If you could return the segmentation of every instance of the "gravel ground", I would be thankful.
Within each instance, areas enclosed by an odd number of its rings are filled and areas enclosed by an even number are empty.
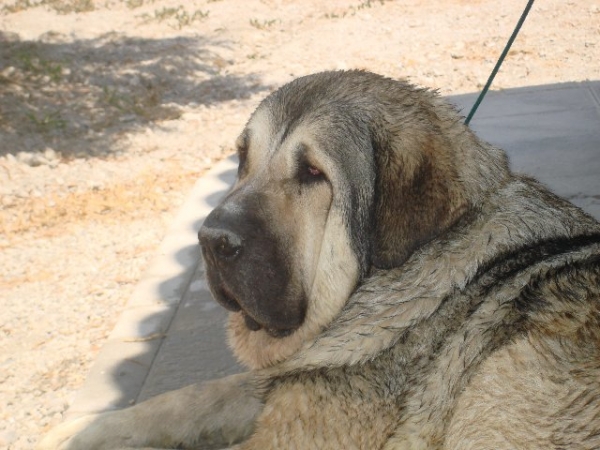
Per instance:
[[[41,434],[58,423],[161,239],[167,225],[193,183],[215,161],[231,152],[231,145],[256,103],[270,90],[298,76],[325,69],[364,68],[440,90],[443,95],[479,91],[523,9],[525,1],[457,0],[436,1],[268,0],[206,0],[185,2],[168,0],[0,0],[0,246],[0,300],[0,448],[31,449]],[[535,5],[494,85],[494,89],[600,79],[600,2],[548,0]]]

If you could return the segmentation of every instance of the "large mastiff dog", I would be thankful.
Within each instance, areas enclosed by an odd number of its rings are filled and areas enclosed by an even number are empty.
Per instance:
[[[207,218],[199,233],[212,294],[230,312],[229,335],[233,350],[250,372],[168,393],[125,410],[79,419],[58,428],[40,444],[43,449],[183,448],[288,449],[600,449],[600,226],[595,220],[530,179],[510,173],[504,152],[476,138],[453,109],[432,92],[362,71],[322,73],[297,79],[267,97],[255,111],[237,142],[240,163],[237,182],[222,202]]]

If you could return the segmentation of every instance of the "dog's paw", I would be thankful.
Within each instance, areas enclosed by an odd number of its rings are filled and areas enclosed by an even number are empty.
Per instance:
[[[123,428],[119,426],[118,420],[114,417],[115,413],[105,413],[101,414],[88,415],[62,423],[50,431],[46,436],[41,439],[35,450],[111,450],[118,448],[132,446],[133,436],[122,434]]]
[[[45,436],[41,439],[37,445],[36,450],[65,450],[70,449],[74,450],[76,448],[72,445],[74,437],[90,427],[98,416],[96,415],[89,415],[69,421],[63,423],[54,428]]]

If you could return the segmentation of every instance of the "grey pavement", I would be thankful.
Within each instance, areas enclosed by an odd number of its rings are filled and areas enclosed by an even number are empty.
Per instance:
[[[160,393],[196,382],[230,374],[241,370],[227,348],[224,328],[225,311],[212,300],[206,284],[196,234],[204,218],[218,202],[235,178],[236,162],[231,158],[219,163],[205,176],[197,182],[160,247],[151,266],[135,290],[109,339],[99,354],[82,388],[78,393],[68,413],[70,417],[86,413],[125,407]],[[482,138],[508,151],[514,170],[533,175],[560,195],[567,198],[600,219],[600,81],[510,89],[489,93],[470,124]],[[476,98],[476,94],[448,97],[466,115]]]

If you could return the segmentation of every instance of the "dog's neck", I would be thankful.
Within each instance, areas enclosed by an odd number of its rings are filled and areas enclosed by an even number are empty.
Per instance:
[[[477,273],[478,269],[500,254],[527,245],[539,233],[555,237],[569,237],[588,232],[596,224],[595,220],[579,210],[566,204],[558,211],[553,205],[563,201],[529,180],[513,177],[511,181],[489,198],[487,203],[483,205],[477,219],[454,229],[448,234],[441,236],[418,250],[400,267],[388,270],[374,270],[351,298],[338,318],[314,340],[305,343],[302,349],[287,360],[270,370],[277,372],[286,372],[299,367],[320,367],[325,360],[328,367],[356,364],[366,362],[396,343],[403,332],[435,313],[445,297],[465,288]],[[574,216],[578,218],[579,227],[570,227]]]

